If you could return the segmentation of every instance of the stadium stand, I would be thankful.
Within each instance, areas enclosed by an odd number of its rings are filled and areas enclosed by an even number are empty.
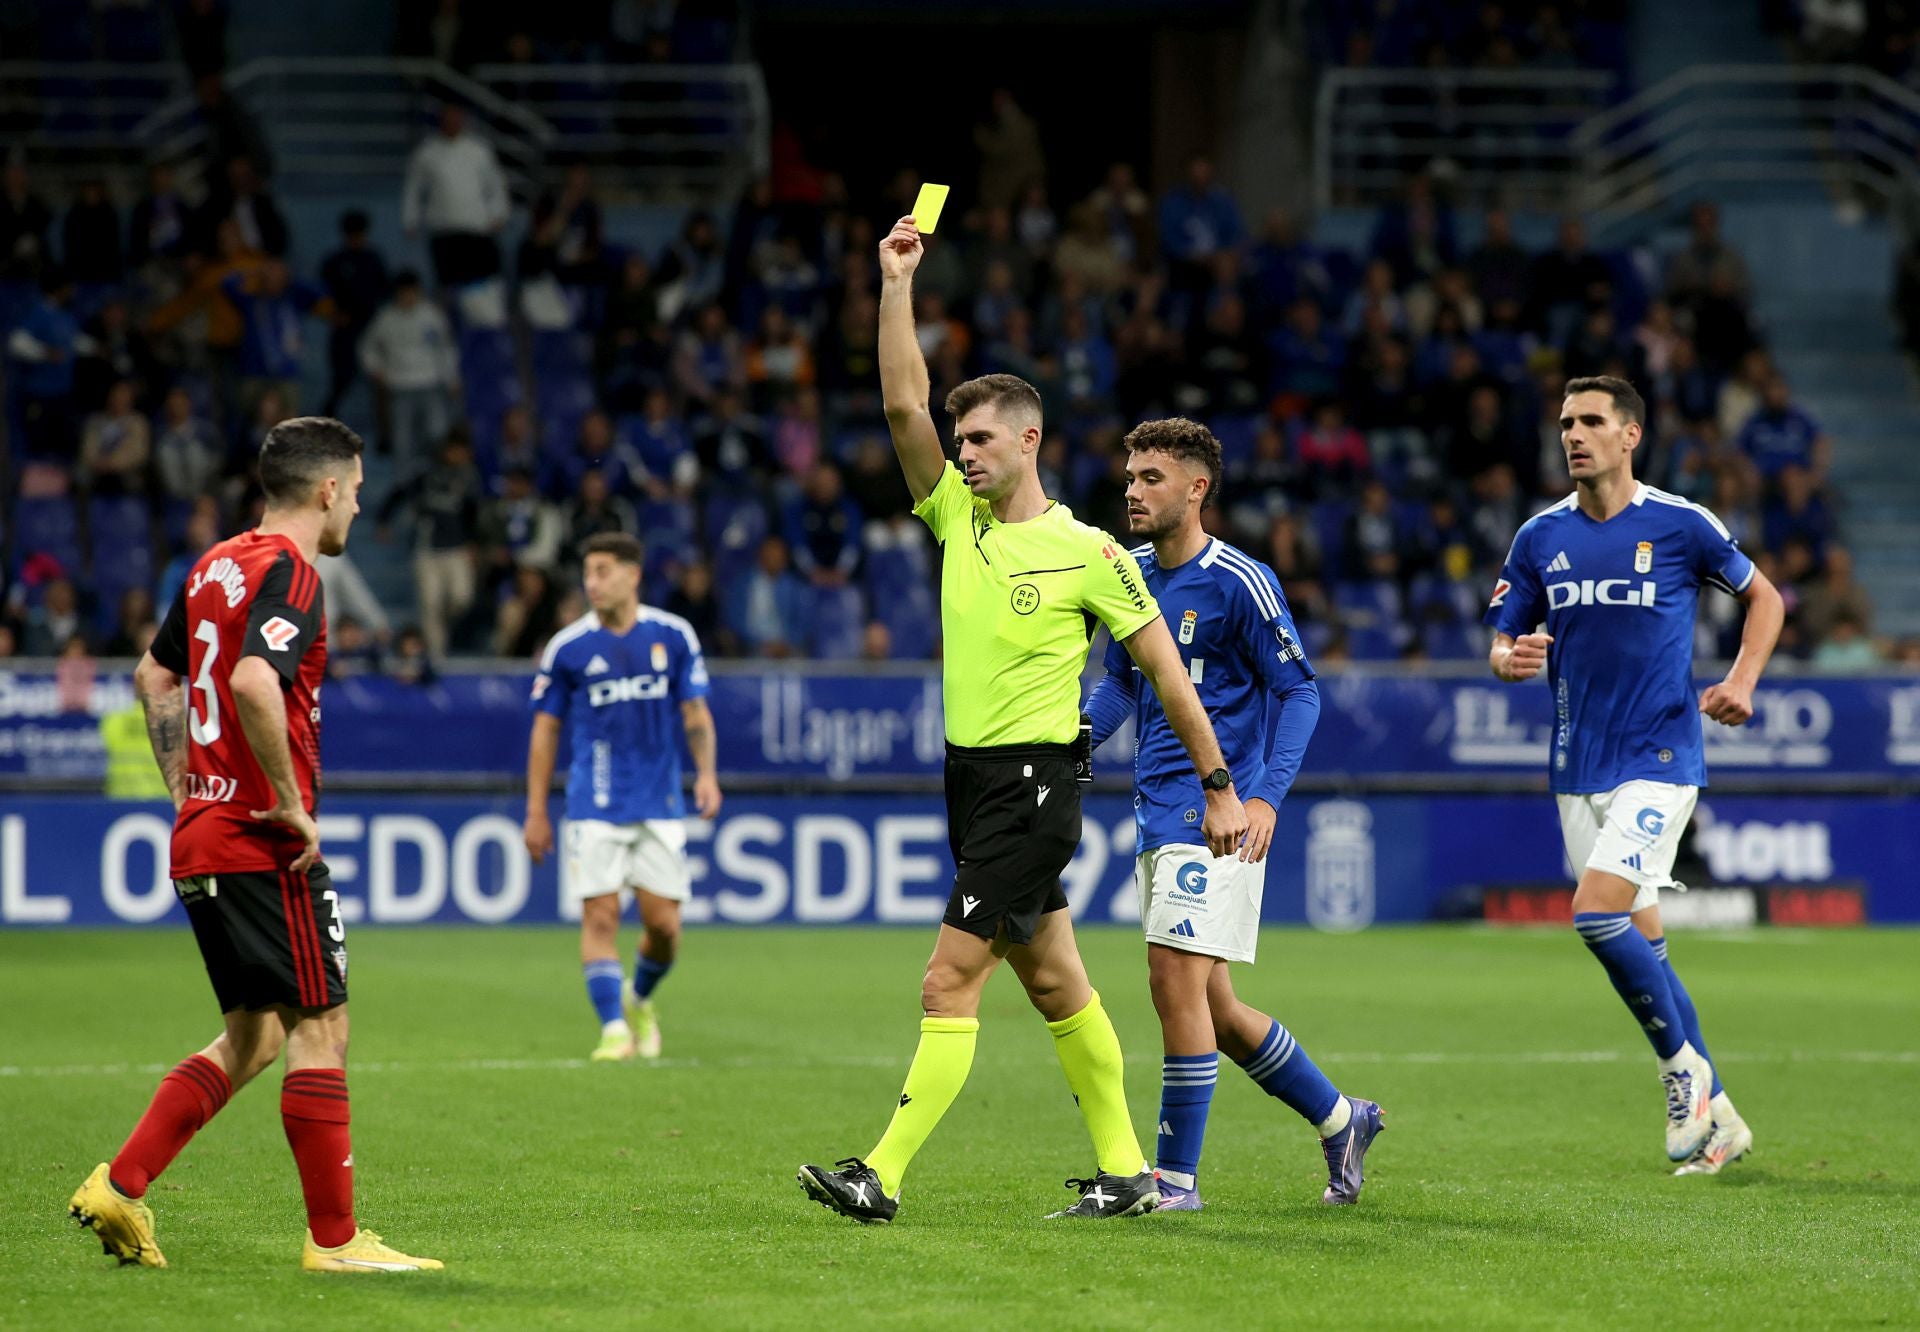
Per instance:
[[[744,191],[697,190],[661,236],[626,226],[588,147],[607,134],[604,61],[725,62],[738,38],[725,17],[689,5],[664,28],[617,31],[608,50],[485,18],[450,31],[403,11],[398,50],[457,69],[519,68],[488,86],[537,100],[560,135],[537,178],[472,125],[451,136],[420,118],[435,271],[424,275],[450,334],[450,364],[434,369],[435,324],[375,317],[399,257],[366,240],[326,253],[310,207],[283,209],[256,110],[219,86],[220,34],[156,28],[157,6],[47,16],[36,34],[43,59],[172,62],[201,80],[204,156],[182,173],[47,185],[23,153],[8,157],[0,213],[8,455],[4,614],[19,644],[50,580],[78,579],[90,645],[103,648],[130,588],[146,587],[184,551],[193,499],[215,494],[221,531],[247,525],[259,504],[246,461],[274,415],[312,408],[329,342],[381,378],[383,406],[351,389],[338,409],[371,439],[370,508],[418,484],[445,430],[464,430],[486,503],[544,506],[562,541],[467,537],[480,586],[455,617],[417,604],[407,541],[357,537],[353,556],[397,625],[422,619],[455,656],[533,647],[580,609],[568,551],[591,531],[632,528],[650,545],[649,597],[694,609],[715,628],[715,652],[918,658],[937,651],[930,588],[936,570],[891,464],[875,393],[873,245],[894,201],[861,196],[793,145]],[[1029,376],[1048,401],[1048,486],[1090,520],[1119,527],[1126,426],[1176,412],[1207,421],[1223,441],[1228,468],[1217,526],[1279,567],[1313,649],[1363,660],[1480,657],[1482,596],[1518,522],[1566,491],[1553,416],[1567,377],[1619,372],[1642,384],[1655,411],[1640,471],[1646,481],[1714,506],[1799,606],[1841,593],[1870,617],[1870,599],[1852,586],[1853,514],[1864,515],[1861,568],[1886,569],[1911,549],[1869,492],[1892,462],[1833,464],[1824,419],[1871,436],[1833,363],[1805,343],[1841,321],[1787,290],[1771,255],[1745,254],[1708,198],[1631,242],[1593,239],[1579,214],[1516,216],[1498,202],[1462,197],[1444,166],[1404,174],[1390,201],[1307,227],[1282,209],[1250,218],[1208,160],[1197,157],[1155,198],[1124,159],[1084,196],[1061,198],[1043,163],[997,144],[982,173],[1006,176],[944,227],[922,273],[920,321],[938,399],[963,377],[999,368]],[[1625,86],[1631,63],[1624,10],[1607,4],[1468,6],[1319,6],[1310,46],[1326,67],[1556,71],[1577,63]],[[123,383],[152,424],[149,456],[113,469],[94,454],[126,436],[106,408]],[[35,95],[6,103],[14,129],[70,116],[71,100],[51,74]],[[458,221],[496,190],[517,189],[510,245]],[[1822,661],[1831,615],[1795,615],[1785,650]],[[1905,368],[1885,345],[1848,348],[1897,378]],[[1913,652],[1868,627],[1866,662]],[[1863,33],[1848,54],[1883,65],[1895,55]],[[1702,647],[1728,648],[1726,617],[1702,620]],[[1835,37],[1799,28],[1795,43],[1825,51]]]

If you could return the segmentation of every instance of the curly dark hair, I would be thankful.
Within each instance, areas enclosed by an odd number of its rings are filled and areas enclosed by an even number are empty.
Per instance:
[[[1208,488],[1203,497],[1202,508],[1210,507],[1220,487],[1222,467],[1222,450],[1220,442],[1206,426],[1188,418],[1176,417],[1140,423],[1125,436],[1123,443],[1129,453],[1156,452],[1204,469],[1209,480]]]

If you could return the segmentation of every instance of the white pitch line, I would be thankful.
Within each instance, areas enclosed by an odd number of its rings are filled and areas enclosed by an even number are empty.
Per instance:
[[[1512,1052],[1334,1052],[1319,1056],[1328,1065],[1353,1064],[1403,1065],[1574,1064],[1628,1062],[1645,1057],[1642,1053],[1614,1050]],[[356,1062],[349,1066],[351,1073],[402,1074],[461,1072],[548,1072],[586,1069],[590,1062],[584,1058],[518,1059],[409,1060]],[[748,1070],[778,1068],[846,1067],[897,1068],[907,1063],[903,1055],[847,1055],[795,1059],[755,1056],[666,1058],[638,1063],[660,1069]],[[1920,1064],[1920,1051],[1838,1050],[1721,1054],[1729,1064],[1778,1063],[1849,1063],[1903,1065]],[[172,1064],[0,1065],[0,1078],[152,1076],[167,1072]],[[1151,1064],[1152,1055],[1135,1051],[1125,1057],[1137,1065]]]

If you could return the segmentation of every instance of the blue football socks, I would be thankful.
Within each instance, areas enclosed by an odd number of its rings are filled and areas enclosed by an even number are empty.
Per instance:
[[[1218,1056],[1216,1052],[1203,1055],[1184,1056],[1170,1055],[1163,1058],[1163,1083],[1156,1164],[1161,1175],[1173,1184],[1186,1189],[1195,1188],[1209,1110],[1218,1075]]]
[[[1277,1019],[1254,1054],[1242,1064],[1244,1071],[1263,1089],[1316,1126],[1326,1122],[1341,1100],[1340,1093]]]
[[[639,952],[636,958],[636,966],[632,983],[633,992],[639,1001],[646,1002],[673,965],[672,961],[656,961]]]
[[[582,964],[589,998],[603,1026],[623,1019],[621,994],[624,980],[621,964],[613,960],[601,960]]]
[[[1664,967],[1670,993],[1674,1004],[1678,1011],[1687,1040],[1702,1057],[1712,1061],[1702,1034],[1696,1009],[1687,990],[1674,969],[1669,958],[1667,942],[1664,937],[1650,941],[1653,952]],[[1718,1064],[1713,1062],[1712,1094],[1718,1098],[1724,1091]]]
[[[1574,915],[1575,929],[1606,970],[1613,985],[1644,1030],[1657,1055],[1664,1060],[1675,1057],[1689,1036],[1668,981],[1668,973],[1651,944],[1634,928],[1630,913],[1581,912]]]

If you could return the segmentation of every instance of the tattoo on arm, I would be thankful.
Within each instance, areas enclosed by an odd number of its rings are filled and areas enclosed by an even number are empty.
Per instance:
[[[143,691],[140,696],[151,746],[157,763],[176,806],[184,799],[187,741],[185,721],[185,697],[182,691],[175,689],[159,693]]]

